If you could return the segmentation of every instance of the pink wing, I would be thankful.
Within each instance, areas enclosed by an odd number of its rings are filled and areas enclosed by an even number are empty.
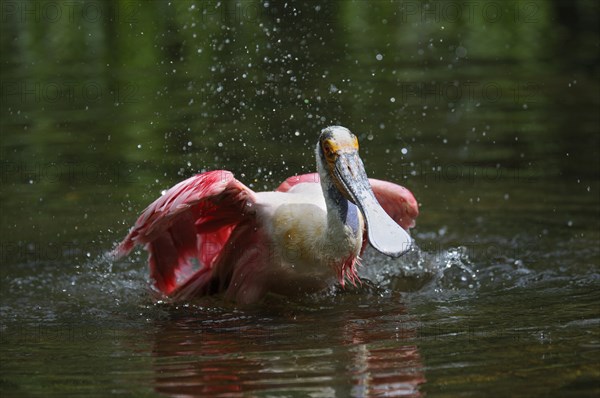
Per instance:
[[[144,245],[149,254],[150,272],[157,288],[165,294],[169,294],[188,278],[187,285],[193,279],[197,288],[201,281],[208,282],[211,270],[235,227],[247,219],[247,207],[255,202],[254,193],[233,177],[232,173],[222,170],[217,170],[196,175],[174,186],[144,210],[127,236],[112,253],[117,259],[127,255],[135,245]],[[202,267],[192,275],[190,260],[196,258]],[[189,296],[179,294],[183,299]]]
[[[320,177],[318,173],[309,173],[307,174],[303,174],[294,176],[287,178],[284,182],[280,184],[276,191],[282,192],[286,192],[290,190],[294,186],[301,183],[320,183]]]
[[[171,300],[180,301],[192,298],[219,293],[223,293],[226,298],[235,301],[239,304],[249,304],[257,301],[264,296],[269,286],[269,273],[264,271],[268,268],[271,251],[266,237],[262,228],[257,224],[255,219],[249,217],[234,227],[225,245],[215,258],[210,269],[201,269],[186,281],[171,292],[169,296]]]
[[[419,213],[417,201],[409,190],[399,185],[389,182],[370,178],[369,180],[374,193],[377,199],[386,212],[401,226],[406,230],[415,226],[415,221]],[[285,192],[295,185],[302,183],[319,183],[320,180],[317,172],[289,177],[275,190]]]
[[[406,188],[402,186],[386,181],[370,178],[369,181],[376,197],[380,204],[388,214],[393,219],[406,230],[415,226],[415,221],[419,214],[418,204],[413,194]]]

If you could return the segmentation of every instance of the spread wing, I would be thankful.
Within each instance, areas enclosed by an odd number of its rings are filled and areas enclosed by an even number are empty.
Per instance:
[[[247,208],[255,202],[255,195],[251,190],[234,178],[231,172],[223,170],[217,170],[196,175],[174,186],[144,210],[129,233],[113,252],[114,258],[118,259],[126,255],[137,245],[143,245],[149,253],[150,272],[157,288],[167,295],[193,276],[197,279],[200,274],[207,275],[206,271],[211,269],[235,227],[247,218]],[[192,259],[197,259],[200,263],[200,270],[193,271]]]

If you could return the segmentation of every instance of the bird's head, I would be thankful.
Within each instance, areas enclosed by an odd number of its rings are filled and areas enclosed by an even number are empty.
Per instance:
[[[388,256],[397,257],[403,254],[410,248],[411,239],[407,232],[392,219],[388,215],[376,199],[370,184],[362,161],[359,155],[359,146],[357,137],[344,127],[338,126],[331,126],[322,130],[317,147],[317,160],[319,171],[323,180],[331,182],[335,188],[349,201],[356,205],[362,214],[367,226],[368,240],[375,249]]]

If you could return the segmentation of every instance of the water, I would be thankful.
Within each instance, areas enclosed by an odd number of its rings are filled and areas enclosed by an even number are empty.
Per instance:
[[[510,2],[493,21],[478,8],[456,20],[444,3],[432,2],[425,16],[410,11],[418,2],[377,2],[367,9],[364,2],[289,4],[161,2],[87,3],[55,20],[50,1],[22,14],[16,9],[3,8],[1,142],[0,390],[3,396],[277,396],[596,396],[600,391],[600,217],[597,19],[591,5]],[[314,170],[313,149],[319,128],[333,123],[349,127],[358,135],[368,175],[398,182],[412,189],[422,208],[413,233],[417,248],[399,260],[387,259],[368,249],[359,272],[363,283],[292,300],[269,296],[261,305],[241,308],[214,297],[177,305],[154,302],[149,288],[144,252],[114,264],[102,257],[125,234],[139,212],[165,188],[198,171],[226,167],[254,190],[273,189],[287,176]]]

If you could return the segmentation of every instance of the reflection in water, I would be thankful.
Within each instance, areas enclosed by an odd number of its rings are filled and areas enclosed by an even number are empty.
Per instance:
[[[164,322],[156,333],[153,353],[154,357],[155,391],[171,396],[205,396],[210,395],[237,396],[257,391],[281,394],[309,394],[313,396],[421,396],[419,385],[425,381],[421,359],[417,346],[409,341],[417,335],[414,326],[408,327],[400,320],[405,314],[374,314],[372,309],[344,314],[316,312],[270,317],[262,315],[248,316],[246,312],[223,314],[217,317],[201,308],[195,309],[202,314],[181,316]],[[319,324],[324,317],[334,318],[337,328],[320,329]],[[404,326],[390,327],[390,318],[393,324]]]
[[[362,325],[361,318],[352,318],[343,327],[344,337],[343,346],[351,348],[352,355],[351,362],[352,396],[421,396],[417,386],[425,382],[420,355],[417,346],[413,344],[408,344],[407,339],[414,338],[417,332],[415,328],[399,327],[393,332],[378,329],[375,321]],[[390,342],[389,347],[386,343],[381,347],[374,342]],[[359,314],[368,318],[368,314]]]

